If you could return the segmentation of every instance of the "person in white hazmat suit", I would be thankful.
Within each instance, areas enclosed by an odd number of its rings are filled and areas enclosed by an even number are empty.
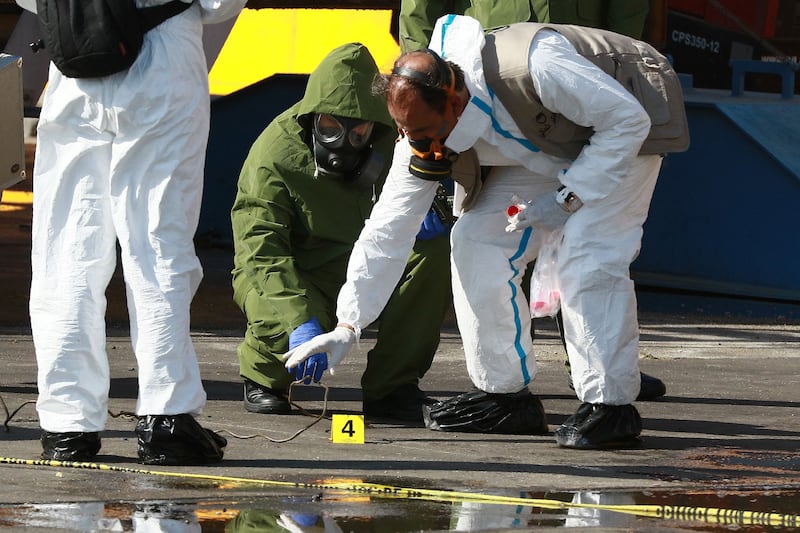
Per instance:
[[[543,107],[595,132],[573,161],[543,153],[525,137],[485,81],[481,53],[486,40],[479,22],[469,17],[449,15],[438,19],[429,50],[400,55],[391,74],[382,78],[389,109],[401,132],[386,186],[352,253],[347,280],[338,297],[338,327],[285,354],[289,368],[315,352],[328,351],[332,365],[347,353],[363,328],[377,316],[396,282],[438,183],[417,176],[445,172],[436,165],[449,162],[448,153],[460,154],[452,172],[472,153],[481,167],[491,167],[480,188],[473,186],[451,236],[454,303],[470,377],[477,390],[435,404],[426,410],[426,425],[435,430],[517,433],[547,433],[546,416],[539,400],[527,389],[537,372],[530,334],[530,313],[519,283],[526,264],[536,258],[544,233],[558,229],[563,231],[558,267],[565,335],[576,393],[582,404],[554,433],[559,446],[585,449],[624,447],[638,444],[642,421],[633,403],[639,391],[638,332],[635,292],[628,268],[639,250],[643,226],[663,157],[637,155],[651,125],[646,111],[620,84],[580,55],[565,37],[551,29],[537,32],[529,47],[528,70]],[[505,212],[516,196],[528,202],[524,217],[509,218]],[[446,157],[430,158],[430,152],[439,152]]]
[[[139,461],[145,464],[203,464],[221,461],[226,439],[200,426],[194,418],[203,408],[206,398],[190,333],[190,304],[203,275],[193,244],[200,209],[210,112],[207,65],[202,44],[202,25],[237,16],[246,0],[195,0],[192,6],[146,33],[140,54],[130,69],[100,78],[69,78],[51,64],[39,122],[35,159],[30,314],[38,367],[38,410],[44,459],[88,461],[101,449],[100,432],[105,428],[110,381],[105,332],[106,289],[115,268],[118,240],[126,285],[132,345],[138,362],[139,393],[136,406]],[[137,0],[138,7],[161,4],[166,0]]]

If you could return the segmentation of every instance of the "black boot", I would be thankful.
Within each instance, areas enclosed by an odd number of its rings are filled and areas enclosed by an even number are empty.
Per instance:
[[[633,405],[624,405],[616,406],[600,404],[583,403],[574,414],[567,419],[555,432],[555,440],[559,446],[580,449],[599,449],[628,448],[640,445],[641,441],[639,437],[642,427],[641,417]]]
[[[659,379],[642,372],[640,373],[641,381],[640,391],[636,399],[638,401],[649,401],[654,400],[663,396],[666,394],[666,385]]]
[[[405,422],[416,422],[421,423],[423,419],[423,406],[434,402],[415,384],[402,385],[385,396],[378,399],[363,400],[363,411],[366,416],[372,418],[395,420]]]
[[[526,388],[516,393],[500,394],[475,390],[422,408],[426,427],[434,430],[485,433],[531,435],[548,433],[546,414],[539,398]]]
[[[43,450],[41,455],[42,459],[48,460],[69,461],[85,462],[90,461],[97,455],[101,447],[101,440],[98,432],[53,432],[43,431],[40,439]]]
[[[272,389],[246,379],[244,381],[244,401],[245,411],[264,414],[289,414],[292,410],[286,393]]]
[[[151,465],[202,465],[216,463],[223,459],[223,449],[227,444],[227,440],[213,431],[204,428],[188,413],[178,415],[148,415],[139,417],[135,428],[138,444],[138,455],[141,463]]]

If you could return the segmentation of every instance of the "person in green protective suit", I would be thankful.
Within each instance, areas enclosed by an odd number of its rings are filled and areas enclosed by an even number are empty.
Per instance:
[[[401,8],[399,16],[399,36],[401,52],[406,53],[428,47],[435,22],[440,16],[449,13],[468,15],[478,20],[484,28],[488,29],[519,22],[538,22],[581,25],[609,30],[640,40],[644,32],[650,7],[650,0],[502,0],[401,0]],[[666,394],[666,385],[658,378],[642,373],[639,400],[653,400]],[[555,318],[563,342],[563,331],[560,312]],[[568,357],[564,363],[569,375],[570,365]],[[530,276],[532,269],[528,268],[526,279]],[[571,376],[568,383],[572,386]]]
[[[316,354],[293,375],[288,374],[281,356],[291,348],[335,326],[336,297],[344,280],[350,252],[377,198],[390,163],[397,131],[382,98],[371,93],[371,85],[378,69],[367,48],[357,42],[335,48],[310,75],[303,98],[272,121],[252,145],[239,177],[237,195],[231,213],[235,250],[233,276],[234,299],[247,317],[246,337],[237,349],[244,386],[244,407],[254,413],[289,414],[288,388],[297,379],[307,383],[320,380],[328,364],[326,353]],[[376,346],[368,353],[367,365],[361,379],[364,413],[368,416],[422,422],[421,404],[427,400],[417,384],[430,366],[438,345],[441,326],[451,304],[448,229],[432,209],[422,226],[404,273],[379,321]]]
[[[428,47],[435,21],[441,16],[448,13],[468,15],[480,21],[483,27],[488,29],[518,22],[537,22],[571,24],[606,29],[638,39],[642,38],[650,6],[650,0],[436,0],[402,0],[399,18],[399,36],[402,53]]]

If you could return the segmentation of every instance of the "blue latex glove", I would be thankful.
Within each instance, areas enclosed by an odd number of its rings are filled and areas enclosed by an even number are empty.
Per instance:
[[[303,384],[309,384],[313,378],[313,382],[319,382],[322,378],[324,372],[328,367],[328,362],[327,353],[315,353],[300,363],[296,368],[288,370],[291,372],[294,370],[296,380],[303,380]],[[314,317],[299,326],[289,334],[289,348],[290,350],[310,340],[319,335],[324,333],[317,319]]]
[[[427,214],[416,237],[419,240],[428,240],[444,234],[448,232],[449,228],[444,225],[433,209],[430,209]]]
[[[292,513],[287,513],[288,516],[298,525],[302,527],[310,527],[314,526],[317,522],[319,517],[314,514]]]
[[[329,371],[333,376],[335,367],[349,352],[358,339],[355,329],[344,324],[340,324],[330,332],[316,336],[308,342],[302,344],[295,348],[290,350],[282,356],[285,361],[285,366],[290,369],[298,366],[319,353],[328,354],[327,362]]]

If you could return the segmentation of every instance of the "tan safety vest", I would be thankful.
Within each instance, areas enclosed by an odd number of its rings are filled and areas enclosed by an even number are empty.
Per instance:
[[[619,82],[641,103],[651,119],[651,130],[639,153],[644,154],[660,154],[685,151],[689,145],[689,133],[680,81],[667,59],[647,43],[605,30],[571,25],[528,23],[517,23],[497,29],[487,34],[482,56],[486,82],[506,108],[525,137],[544,152],[568,159],[576,158],[593,133],[593,128],[578,125],[544,107],[534,88],[528,66],[530,45],[535,35],[541,30],[547,28],[562,34],[576,49],[579,53]]]

